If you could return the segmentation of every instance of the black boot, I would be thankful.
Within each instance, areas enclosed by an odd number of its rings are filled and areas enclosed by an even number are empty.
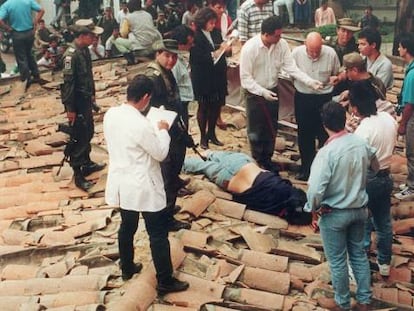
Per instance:
[[[157,291],[160,296],[166,295],[166,294],[174,292],[178,292],[187,290],[189,287],[189,283],[184,281],[181,281],[173,277],[171,277],[171,279],[165,282],[157,284]]]
[[[91,182],[85,179],[84,175],[82,173],[80,168],[74,168],[74,173],[75,185],[79,188],[85,191],[88,191],[94,184]]]
[[[206,136],[207,135],[201,135],[200,142],[200,146],[201,148],[206,150],[207,149],[209,148],[208,144],[208,140]]]
[[[122,267],[121,269],[122,271],[122,278],[125,282],[126,281],[132,278],[134,274],[136,274],[140,272],[142,270],[143,266],[140,262],[136,263],[131,267],[127,268]]]
[[[224,146],[224,144],[220,141],[218,139],[215,134],[210,134],[208,135],[209,137],[209,141],[210,141],[215,145],[220,146]]]
[[[105,168],[106,164],[98,164],[92,161],[91,161],[86,165],[81,166],[81,172],[84,177],[88,176],[95,172],[99,171]]]

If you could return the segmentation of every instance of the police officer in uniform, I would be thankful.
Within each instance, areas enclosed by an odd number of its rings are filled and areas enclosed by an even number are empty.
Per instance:
[[[73,28],[75,39],[72,46],[67,49],[63,57],[64,62],[63,77],[64,81],[61,87],[62,103],[64,104],[68,119],[72,129],[71,139],[72,145],[69,152],[69,162],[74,172],[75,183],[77,187],[86,191],[94,184],[84,178],[94,172],[104,169],[105,165],[101,165],[93,162],[90,158],[91,145],[90,142],[93,136],[94,128],[92,110],[95,104],[95,89],[92,70],[92,63],[88,48],[95,36],[102,33],[103,29],[95,26],[92,20],[81,19],[77,21]]]
[[[175,79],[171,70],[177,62],[178,44],[177,40],[167,39],[157,41],[153,45],[153,50],[156,52],[154,61],[147,66],[145,73],[154,83],[154,90],[150,101],[150,105],[156,107],[164,106],[168,110],[175,111],[177,116],[169,131],[171,139],[168,156],[161,164],[161,167],[167,199],[167,203],[168,217],[171,219],[169,227],[169,231],[177,231],[181,229],[188,229],[191,227],[189,223],[179,221],[173,218],[178,190],[183,186],[183,182],[179,176],[185,156],[187,146],[192,147],[194,143],[188,133],[183,121],[183,108],[181,104],[178,87]]]

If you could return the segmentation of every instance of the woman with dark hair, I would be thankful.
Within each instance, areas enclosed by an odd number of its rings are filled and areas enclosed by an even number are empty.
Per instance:
[[[220,31],[215,28],[217,17],[215,11],[210,8],[201,8],[195,16],[194,22],[196,26],[196,31],[194,39],[194,45],[190,52],[190,61],[192,72],[192,80],[195,98],[198,102],[199,106],[197,114],[197,118],[201,136],[200,145],[203,149],[207,149],[209,141],[218,146],[223,146],[223,143],[218,140],[215,133],[216,122],[219,115],[221,106],[224,101],[227,94],[227,79],[226,75],[227,67],[224,53],[231,51],[231,47],[223,40]]]

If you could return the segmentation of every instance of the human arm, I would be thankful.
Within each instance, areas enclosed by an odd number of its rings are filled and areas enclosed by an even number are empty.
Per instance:
[[[411,117],[413,113],[413,108],[414,102],[413,104],[409,103],[406,103],[403,110],[401,119],[399,123],[398,132],[399,135],[405,135],[406,133],[406,128],[408,121]]]
[[[39,22],[42,18],[45,12],[46,11],[42,8],[36,13],[34,21],[33,30],[35,31]]]
[[[254,49],[253,45],[248,43],[243,46],[241,50],[240,59],[240,66],[239,70],[240,74],[241,86],[249,92],[256,95],[261,96],[266,93],[267,89],[259,84],[255,79],[253,75],[255,68],[255,63],[257,56],[256,50]]]
[[[75,96],[75,78],[76,70],[75,66],[76,60],[76,56],[72,56],[67,55],[64,59],[63,80],[63,84],[61,84],[61,99],[66,111],[69,122],[72,124],[74,123],[76,117]]]
[[[315,90],[319,89],[323,87],[323,83],[310,77],[304,72],[299,69],[296,64],[289,47],[285,40],[282,39],[279,41],[282,61],[281,59],[282,69],[286,72],[293,78],[298,80],[305,84],[309,87]]]
[[[241,8],[240,9],[238,17],[238,23],[237,25],[239,34],[239,38],[243,45],[248,39],[248,17],[246,11]]]
[[[149,124],[145,128],[139,138],[139,143],[142,147],[151,157],[160,162],[164,160],[167,156],[169,151],[169,147],[171,140],[168,131],[169,126],[167,122],[163,121],[159,121],[157,125],[157,129]]]
[[[304,210],[308,212],[317,212],[321,208],[321,204],[325,194],[328,185],[332,175],[331,167],[329,161],[325,156],[324,152],[319,151],[314,160],[312,164],[312,168],[308,182],[309,188],[308,186],[307,197],[308,201],[305,205]]]

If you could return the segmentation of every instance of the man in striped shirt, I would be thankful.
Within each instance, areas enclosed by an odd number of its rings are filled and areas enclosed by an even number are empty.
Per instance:
[[[274,15],[273,12],[273,6],[269,0],[247,0],[241,5],[238,17],[238,28],[240,41],[244,44],[247,40],[258,34],[260,34],[262,21],[269,17]]]

